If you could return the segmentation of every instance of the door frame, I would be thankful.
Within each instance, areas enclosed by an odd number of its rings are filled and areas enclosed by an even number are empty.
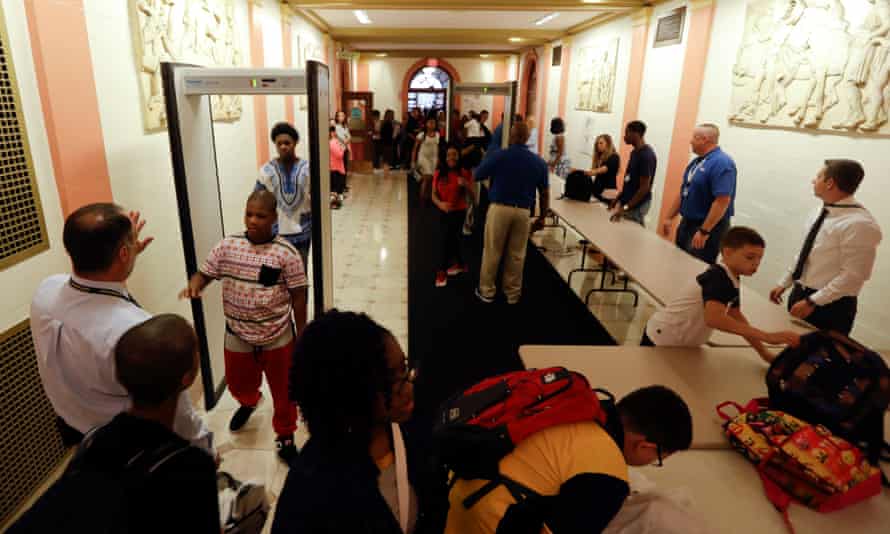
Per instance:
[[[373,151],[372,140],[368,130],[362,131],[350,129],[350,135],[354,138],[359,135],[364,141],[360,143],[350,143],[351,154],[350,159],[350,166],[356,161],[364,161],[371,162],[373,157]],[[349,110],[347,104],[348,100],[365,100],[367,104],[366,112],[368,121],[371,121],[371,112],[374,108],[373,103],[373,99],[374,93],[367,91],[344,91],[341,96],[340,108],[347,115],[347,124],[349,120]],[[374,127],[366,121],[366,127]]]

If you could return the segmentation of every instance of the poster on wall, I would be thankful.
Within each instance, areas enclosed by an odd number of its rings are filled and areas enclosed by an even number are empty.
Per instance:
[[[166,119],[163,96],[160,63],[165,61],[195,64],[205,66],[234,67],[242,65],[242,57],[235,25],[234,5],[232,0],[130,0],[131,29],[140,81],[144,127],[147,132],[161,131],[166,127]],[[236,95],[212,96],[213,119],[219,121],[235,121],[240,118],[242,110],[241,97]]]
[[[576,77],[576,109],[604,113],[611,113],[612,107],[619,40],[616,38],[591,47],[581,48],[575,65]]]
[[[729,121],[739,125],[890,135],[890,29],[890,0],[827,0],[807,3],[797,0],[754,0],[747,5],[744,31],[732,72],[732,94]]]
[[[666,15],[658,19],[653,45],[654,48],[679,44],[682,42],[686,11],[686,7],[682,6],[673,10]]]

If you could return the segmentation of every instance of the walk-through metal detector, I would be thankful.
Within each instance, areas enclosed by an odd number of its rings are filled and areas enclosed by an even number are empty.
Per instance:
[[[313,296],[316,316],[333,306],[333,271],[331,237],[329,153],[329,106],[330,80],[328,66],[309,60],[305,70],[287,69],[212,68],[176,63],[162,63],[162,71],[170,148],[187,277],[193,275],[213,247],[224,237],[222,206],[210,95],[308,95],[308,145],[311,179]],[[225,319],[222,305],[221,284],[215,283],[206,289],[202,298],[191,301],[195,329],[198,336],[201,353],[200,361],[205,403],[208,410],[214,406],[225,389],[224,358]],[[246,145],[252,147],[255,141],[251,138]]]
[[[505,99],[501,146],[506,149],[509,143],[510,131],[517,104],[516,99],[518,85],[516,81],[496,83],[452,82],[447,87],[447,100],[448,105],[446,125],[446,138],[450,141],[452,140],[451,123],[451,114],[455,107],[455,96],[461,94],[470,94],[486,96],[501,96]],[[498,120],[498,117],[492,117],[493,122]]]

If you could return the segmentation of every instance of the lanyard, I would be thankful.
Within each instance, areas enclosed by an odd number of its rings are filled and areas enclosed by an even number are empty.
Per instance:
[[[123,294],[125,293],[105,288],[98,288],[84,285],[77,282],[72,278],[69,281],[69,285],[74,289],[81,292],[91,294],[99,294],[122,299],[127,301],[138,307],[141,307],[132,296]]]
[[[708,160],[709,154],[692,163],[690,167],[689,171],[684,178],[683,189],[683,196],[686,196],[688,193],[688,188],[690,183],[692,179],[695,174],[703,164]]]

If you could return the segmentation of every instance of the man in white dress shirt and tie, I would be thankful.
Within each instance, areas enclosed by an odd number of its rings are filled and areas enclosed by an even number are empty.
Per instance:
[[[877,248],[882,238],[881,230],[876,220],[853,196],[864,177],[864,170],[858,162],[851,160],[825,160],[825,165],[813,181],[814,194],[824,203],[808,219],[806,236],[802,246],[785,275],[770,293],[771,301],[779,303],[785,290],[793,285],[788,304],[790,313],[821,329],[832,330],[847,334],[852,330],[857,308],[857,298],[864,284],[871,276],[876,257]]]
[[[67,217],[63,233],[64,245],[71,259],[73,273],[52,275],[41,283],[32,300],[30,319],[42,385],[57,415],[57,423],[65,445],[78,444],[85,433],[96,426],[103,425],[131,406],[127,390],[115,379],[114,348],[121,336],[131,328],[149,319],[152,315],[141,308],[127,290],[126,281],[133,269],[137,257],[153,239],[139,240],[139,234],[144,225],[137,212],[126,213],[118,206],[107,202],[83,206]],[[194,410],[186,391],[179,398],[173,430],[183,438],[209,451],[213,451],[210,433]]]

